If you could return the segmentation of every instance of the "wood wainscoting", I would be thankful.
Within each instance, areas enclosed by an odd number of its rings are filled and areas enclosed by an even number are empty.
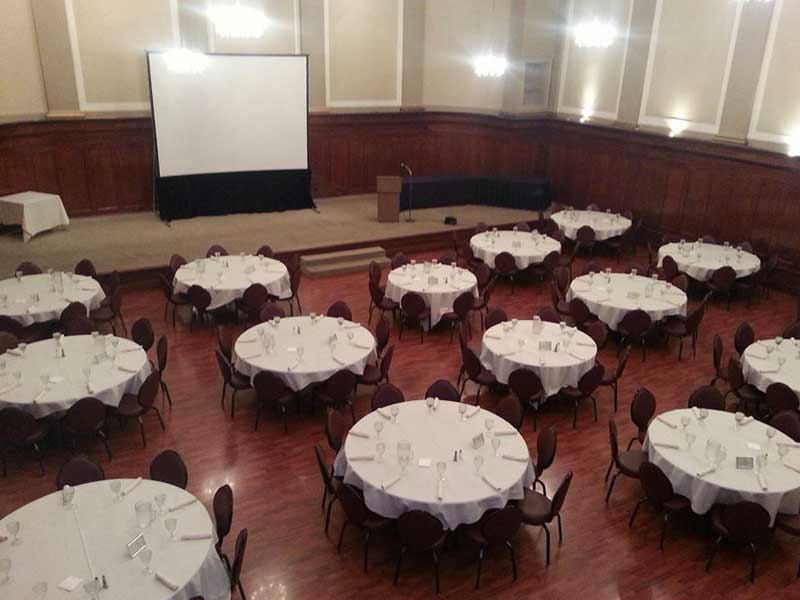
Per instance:
[[[314,197],[374,192],[376,175],[398,173],[400,162],[407,162],[419,175],[456,173],[475,174],[547,175],[552,181],[556,200],[581,206],[593,202],[616,210],[629,209],[643,217],[647,231],[676,233],[690,240],[706,233],[733,242],[748,239],[756,245],[781,255],[785,272],[800,276],[800,160],[754,149],[686,138],[673,139],[651,133],[543,118],[517,118],[473,114],[417,112],[312,114],[309,119],[310,157]],[[0,126],[0,195],[30,189],[61,194],[68,213],[73,216],[148,210],[153,206],[153,156],[152,123],[149,118],[134,118],[13,124]]]

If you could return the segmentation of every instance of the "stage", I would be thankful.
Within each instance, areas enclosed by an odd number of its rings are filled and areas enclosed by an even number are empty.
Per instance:
[[[467,205],[424,209],[413,212],[414,222],[406,222],[404,212],[399,223],[378,223],[376,219],[376,195],[362,195],[315,199],[319,212],[310,210],[203,217],[173,221],[168,225],[152,213],[144,212],[72,219],[69,228],[42,233],[24,244],[19,231],[5,230],[0,237],[0,273],[9,278],[20,261],[30,260],[44,268],[71,270],[81,258],[91,258],[100,273],[116,270],[123,272],[147,271],[165,266],[174,252],[189,259],[203,255],[212,243],[222,244],[230,253],[247,252],[254,253],[261,244],[269,244],[278,253],[300,251],[304,254],[378,244],[391,252],[401,249],[411,251],[447,245],[452,231],[460,231],[465,235],[480,221],[493,225],[511,224],[523,220],[535,220],[539,215],[531,211],[487,206]],[[458,226],[444,225],[442,221],[447,214],[458,218]]]

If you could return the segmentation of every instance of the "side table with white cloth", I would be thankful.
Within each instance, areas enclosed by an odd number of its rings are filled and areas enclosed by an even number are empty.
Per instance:
[[[761,266],[761,262],[757,255],[745,251],[738,247],[708,243],[699,241],[691,243],[682,242],[665,244],[658,249],[658,263],[660,267],[665,256],[669,255],[675,260],[680,271],[699,281],[709,281],[716,270],[724,266],[729,266],[733,268],[737,278],[744,278],[757,272]]]
[[[104,578],[109,588],[101,591],[99,597],[120,600],[188,600],[200,594],[208,600],[228,600],[230,596],[229,578],[215,547],[215,529],[206,509],[193,495],[177,487],[157,481],[124,479],[102,481],[76,486],[70,505],[64,505],[62,492],[52,493],[23,506],[0,521],[0,528],[4,533],[11,522],[19,522],[18,544],[10,540],[0,545],[0,556],[11,559],[10,582],[0,587],[0,597],[18,600],[30,599],[33,586],[44,581],[48,588],[46,599],[89,598],[82,585],[97,577],[101,583]],[[162,514],[151,513],[152,522],[140,529],[135,506],[144,501],[152,503],[161,493],[165,496]],[[139,532],[143,534],[147,547],[152,553],[148,573],[140,556],[130,557],[126,546]],[[175,518],[177,522],[173,538],[165,527],[165,520]],[[61,588],[71,583],[77,587],[71,592]],[[112,491],[112,485],[119,485],[118,492]]]
[[[716,504],[731,504],[742,501],[752,501],[764,506],[773,522],[777,512],[795,514],[800,513],[800,445],[784,434],[750,417],[744,418],[739,425],[733,413],[712,410],[690,409],[677,409],[658,416],[649,425],[645,447],[650,461],[660,467],[672,483],[675,492],[688,498],[695,513],[704,515]],[[737,457],[742,463],[752,461],[752,465],[737,464]]]
[[[567,238],[574,240],[577,238],[577,231],[584,226],[590,226],[595,231],[595,240],[602,241],[620,236],[626,232],[632,225],[631,219],[615,213],[584,210],[565,210],[554,213],[551,217],[556,223]]]
[[[23,240],[27,242],[38,233],[59,227],[69,225],[69,219],[59,195],[32,191],[28,191],[0,197],[0,225],[20,225],[23,233]]]
[[[7,279],[0,281],[0,315],[8,316],[19,322],[23,327],[59,319],[62,311],[70,302],[80,302],[90,311],[100,307],[105,295],[99,283],[91,277],[55,272],[54,273],[30,275]]]
[[[280,298],[286,298],[291,294],[289,273],[285,265],[280,261],[266,257],[247,255],[229,255],[195,260],[180,267],[174,275],[174,292],[185,294],[192,285],[199,285],[211,294],[211,303],[208,308],[214,310],[241,298],[247,288],[254,283],[259,283],[265,286],[269,293]]]
[[[504,251],[513,255],[518,269],[522,270],[532,265],[540,264],[548,254],[554,251],[561,252],[561,242],[535,231],[531,232],[513,231],[488,231],[474,235],[470,240],[470,246],[475,256],[491,267],[494,266],[496,256]]]
[[[647,313],[654,323],[670,316],[686,315],[688,300],[686,293],[668,282],[633,274],[611,273],[601,273],[582,276],[573,280],[567,293],[567,299],[580,298],[594,314],[612,330],[616,331],[619,323],[629,311],[641,309]]]
[[[431,313],[431,321],[430,326],[434,327],[442,318],[446,314],[452,310],[455,299],[463,293],[468,292],[478,298],[477,279],[474,274],[467,270],[456,266],[440,264],[436,262],[417,263],[413,260],[412,263],[392,270],[388,275],[386,287],[386,297],[400,303],[404,295],[409,292],[416,292],[423,298]]]
[[[598,348],[592,338],[577,329],[539,320],[514,320],[493,326],[484,333],[480,356],[482,364],[494,374],[498,381],[505,384],[513,371],[522,368],[530,369],[538,375],[542,383],[546,397],[554,394],[564,387],[577,386],[578,380],[594,366]]]
[[[800,398],[800,340],[788,340],[779,337],[771,340],[759,340],[748,346],[742,356],[743,373],[746,381],[762,391],[766,391],[767,387],[773,383],[783,383],[793,390]]]
[[[299,391],[311,384],[323,382],[339,370],[347,369],[361,376],[368,362],[376,359],[376,342],[370,331],[359,324],[345,320],[319,315],[313,319],[309,316],[280,318],[254,326],[243,333],[236,341],[233,351],[233,364],[237,371],[252,379],[260,371],[270,371],[282,379],[292,390]]]
[[[109,336],[80,335],[76,336],[62,336],[59,341],[51,339],[20,346],[0,356],[0,408],[14,406],[31,414],[36,418],[63,413],[83,397],[95,397],[108,406],[116,407],[125,393],[136,393],[152,371],[152,367],[143,348],[130,340]]]
[[[388,518],[396,518],[409,510],[422,510],[436,516],[448,530],[478,521],[486,510],[505,507],[509,501],[524,498],[523,487],[531,486],[535,477],[526,442],[511,424],[490,412],[466,404],[439,400],[431,409],[422,401],[411,401],[393,405],[397,412],[396,420],[391,416],[390,407],[369,413],[352,427],[335,461],[335,474],[344,477],[344,481],[363,490],[366,504],[373,512]],[[473,437],[483,434],[483,446],[473,448]],[[408,456],[408,464],[403,472],[401,456]],[[398,442],[408,442],[406,455]],[[492,440],[498,440],[498,449],[493,448]],[[384,453],[378,454],[379,444],[383,445]],[[376,424],[383,429],[378,433]]]

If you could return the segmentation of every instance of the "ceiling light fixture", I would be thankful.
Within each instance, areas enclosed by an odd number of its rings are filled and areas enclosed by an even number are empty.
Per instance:
[[[174,49],[164,52],[164,57],[168,69],[173,72],[180,73],[197,73],[205,70],[208,63],[208,57],[204,54],[200,52],[195,52],[185,48]]]
[[[607,48],[611,46],[616,36],[616,28],[612,22],[602,22],[597,19],[593,21],[588,21],[577,24],[574,28],[573,32],[575,43],[579,48]]]
[[[508,66],[508,60],[503,56],[494,54],[490,52],[479,56],[474,59],[473,69],[475,74],[479,77],[499,77],[503,76]]]
[[[264,13],[254,8],[246,6],[241,6],[238,0],[233,4],[218,4],[211,6],[208,10],[208,17],[213,24],[215,32],[220,36],[226,38],[257,38],[262,37],[269,21]]]

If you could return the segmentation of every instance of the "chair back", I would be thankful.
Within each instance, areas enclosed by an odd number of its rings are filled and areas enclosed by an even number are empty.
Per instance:
[[[508,321],[508,317],[506,313],[502,308],[498,307],[493,307],[488,310],[486,316],[484,320],[485,329],[487,330],[496,325],[504,322]]]
[[[37,428],[37,424],[35,418],[30,414],[14,406],[9,406],[0,411],[0,450],[4,442],[12,446],[20,448],[27,445],[27,441]]]
[[[800,339],[800,321],[798,321],[785,328],[782,333],[782,337],[789,339],[790,338]]]
[[[706,304],[702,303],[689,313],[686,319],[685,324],[687,332],[694,334],[699,328],[704,316]]]
[[[81,335],[88,335],[96,329],[93,321],[87,317],[75,317],[62,322],[64,335],[68,336]]]
[[[17,337],[12,333],[4,331],[0,331],[0,354],[4,353],[10,349],[15,349],[18,345],[19,341]]]
[[[576,240],[579,244],[584,246],[588,246],[593,244],[595,240],[595,232],[593,228],[587,225],[584,225],[577,230],[576,235]]]
[[[656,401],[654,395],[646,387],[639,387],[635,393],[630,408],[630,414],[632,422],[637,426],[639,432],[646,432],[648,426],[656,411]]]
[[[432,515],[421,510],[411,510],[401,515],[397,521],[397,532],[402,545],[413,552],[421,552],[432,549],[443,537],[445,531],[441,521]]]
[[[378,323],[375,330],[376,350],[377,356],[382,356],[384,350],[389,341],[391,330],[391,324],[387,319],[383,318]]]
[[[69,430],[78,434],[87,434],[94,433],[99,430],[104,426],[106,417],[106,407],[99,399],[91,397],[87,397],[79,400],[68,409],[63,418],[64,424]]]
[[[393,345],[388,348],[383,356],[380,361],[380,369],[381,375],[384,380],[388,382],[389,378],[389,374],[392,362],[394,349],[396,347]]]
[[[502,275],[510,275],[516,273],[518,269],[517,270],[516,260],[512,254],[506,251],[503,251],[496,255],[494,262],[495,270]]]
[[[576,326],[580,327],[589,320],[591,319],[592,314],[585,302],[581,298],[576,297],[569,301],[569,312]]]
[[[220,546],[225,537],[229,534],[232,524],[233,514],[233,501],[234,501],[232,489],[227,483],[218,488],[215,493],[213,500],[213,511],[214,513],[217,542]]]
[[[562,318],[556,310],[556,309],[550,306],[544,306],[537,311],[537,316],[539,316],[542,321],[554,323],[561,323]]]
[[[492,279],[492,274],[491,269],[488,265],[484,263],[479,263],[475,268],[473,272],[476,277],[478,288],[481,291],[485,289]]]
[[[148,409],[152,407],[155,401],[158,392],[160,388],[161,374],[157,369],[156,371],[151,372],[141,386],[138,393],[137,399],[140,406],[145,409]]]
[[[425,395],[426,398],[434,397],[443,400],[455,402],[459,402],[460,399],[458,390],[447,379],[438,379],[427,388]]]
[[[741,362],[734,356],[730,356],[727,371],[728,380],[731,390],[735,391],[744,386],[746,383],[743,372],[743,368]]]
[[[484,222],[478,222],[475,227],[474,232],[477,234],[485,232],[488,230],[488,225]]]
[[[573,471],[568,471],[555,493],[551,503],[551,520],[560,514],[562,508],[573,477]]]
[[[92,482],[105,480],[105,475],[104,471],[100,465],[96,464],[83,455],[79,455],[71,458],[60,467],[56,480],[56,486],[58,490],[62,490],[64,486],[68,485],[72,487]]]
[[[357,489],[349,484],[342,484],[339,488],[337,494],[340,504],[346,515],[348,521],[360,526],[372,515],[366,506],[363,498]]]
[[[521,401],[515,396],[506,396],[499,402],[495,410],[495,414],[506,421],[514,427],[515,429],[520,430],[523,423],[523,411]]]
[[[187,260],[182,256],[178,254],[173,254],[170,259],[169,265],[170,275],[170,279],[172,278],[180,267],[187,264]]]
[[[756,341],[756,333],[748,322],[744,320],[736,329],[736,333],[733,334],[733,346],[736,350],[736,353],[740,356],[742,356],[749,345]]]
[[[88,312],[85,305],[80,302],[70,302],[62,311],[60,315],[59,320],[62,324],[71,319],[78,318],[88,318]]]
[[[87,259],[82,259],[76,265],[74,270],[74,274],[94,278],[92,279],[97,279],[97,272],[95,266],[91,260]]]
[[[323,384],[323,393],[331,399],[337,405],[344,403],[353,395],[356,386],[357,378],[356,374],[347,369],[340,369],[328,378]]]
[[[372,283],[373,282],[379,286],[382,276],[382,268],[380,264],[373,260],[374,261],[370,261],[368,269],[369,279]]]
[[[598,351],[602,350],[607,343],[609,332],[607,325],[601,321],[598,320],[591,323],[586,330],[586,332],[595,343]],[[625,349],[629,351],[630,346],[626,344]],[[627,359],[627,354],[621,358]]]
[[[277,401],[291,393],[291,391],[281,378],[269,371],[260,371],[253,379],[253,384],[259,403],[267,405],[274,405]]]
[[[262,323],[269,321],[276,317],[284,318],[286,316],[283,308],[274,303],[266,303],[261,308],[259,312],[259,321]]]
[[[110,301],[109,305],[111,309],[114,316],[118,317],[121,315],[122,299],[122,287],[116,287],[111,293],[110,297]]]
[[[619,324],[619,328],[632,337],[639,337],[644,336],[650,330],[652,323],[652,319],[648,313],[640,309],[636,309],[626,313]]]
[[[605,369],[603,365],[598,363],[594,366],[581,377],[578,382],[578,388],[584,396],[589,397],[598,388],[605,374]]]
[[[401,299],[401,307],[404,313],[409,317],[413,319],[419,319],[422,314],[426,309],[426,305],[423,297],[419,294],[415,292],[407,292]]]
[[[494,509],[486,512],[481,519],[481,529],[483,536],[489,544],[502,544],[510,540],[517,532],[521,526],[522,522],[522,514],[520,509],[515,505],[508,505],[501,509]]]
[[[390,405],[404,402],[404,396],[401,390],[392,384],[387,382],[386,382],[379,385],[373,394],[371,401],[371,407],[373,411]]]
[[[28,261],[24,261],[17,266],[15,272],[21,272],[23,276],[35,275],[40,274],[43,272],[39,266],[32,262]]]
[[[466,372],[471,379],[477,378],[483,370],[483,367],[479,359],[473,350],[468,347],[462,347],[462,359],[464,368]]]
[[[562,268],[558,266],[561,254],[559,250],[553,250],[547,254],[544,258],[542,263],[544,270],[548,273],[552,274],[554,278],[557,270]],[[567,280],[569,279],[569,273],[567,269],[563,268],[566,272]]]
[[[671,499],[674,495],[673,487],[669,479],[659,467],[653,463],[648,461],[643,461],[640,467],[639,474],[640,482],[645,495],[649,501],[659,508],[667,501]]]
[[[453,311],[461,321],[465,321],[468,317],[473,307],[474,299],[473,292],[467,291],[460,294],[453,302]]]
[[[218,349],[229,362],[232,356],[232,351],[234,343],[234,336],[232,328],[218,325],[216,329],[217,333]]]
[[[375,281],[370,280],[368,285],[369,287],[370,298],[373,304],[373,305],[380,306],[385,296],[385,293]]]
[[[712,346],[712,356],[714,371],[715,376],[721,372],[722,365],[723,347],[723,342],[721,337],[719,334],[715,334],[713,339]]]
[[[188,472],[185,464],[179,453],[173,450],[165,450],[155,457],[152,461],[149,469],[150,475],[150,479],[173,485],[185,490],[188,482]]]
[[[217,244],[213,244],[208,250],[206,254],[206,258],[210,258],[218,254],[221,256],[227,256],[228,254],[227,250],[222,246]]]
[[[157,367],[162,376],[167,366],[168,354],[168,338],[163,334],[159,339],[156,346],[157,362]]]
[[[300,254],[292,254],[284,258],[283,262],[289,272],[290,276],[300,271]]]
[[[794,391],[787,385],[781,382],[774,382],[767,387],[765,394],[765,400],[770,415],[775,415],[785,410],[798,411],[798,398]]]
[[[6,315],[0,315],[0,332],[6,332],[12,334],[19,339],[23,337],[23,326],[17,321]]]
[[[546,235],[550,236],[554,233],[560,231],[559,227],[555,220],[551,218],[545,218],[541,223],[541,227],[540,231]]]
[[[274,258],[274,252],[270,245],[264,245],[260,246],[256,253],[257,256],[261,256],[269,258]]]
[[[601,210],[600,206],[596,203],[591,203],[587,205],[586,209],[587,211],[591,211],[600,212]]]
[[[671,284],[681,290],[682,292],[687,293],[689,286],[689,280],[687,274],[680,274],[670,280]]]
[[[662,276],[665,281],[672,282],[680,273],[678,265],[674,258],[670,255],[665,255],[661,263]]]
[[[392,270],[403,266],[410,263],[410,260],[406,257],[404,253],[398,252],[392,257],[390,265]]]
[[[352,321],[352,312],[348,305],[343,300],[338,300],[331,305],[328,309],[326,313],[328,317],[337,318],[341,318],[348,321]]]
[[[352,416],[342,410],[333,408],[329,408],[327,414],[325,431],[328,442],[331,449],[338,453],[341,448],[348,433],[353,424]]]
[[[715,270],[712,274],[711,282],[718,291],[727,291],[731,290],[736,280],[736,272],[731,266],[727,265]]]
[[[523,221],[516,224],[515,226],[518,231],[525,232],[530,232],[531,230],[530,225],[526,222]]]
[[[230,576],[231,586],[231,591],[234,592],[239,584],[247,543],[248,535],[248,531],[246,528],[241,530],[237,537],[235,544],[235,553],[233,562],[231,568]]]
[[[215,352],[220,372],[222,376],[225,383],[229,385],[232,381],[233,369],[229,361],[218,347]]]
[[[251,283],[245,290],[240,301],[248,312],[257,313],[268,301],[269,297],[269,293],[267,289],[263,284],[257,283]]]
[[[526,403],[542,396],[543,392],[543,385],[540,378],[536,372],[528,368],[518,368],[510,374],[507,381],[509,389],[519,400]]]
[[[142,347],[147,352],[152,346],[154,342],[154,331],[151,322],[146,318],[139,318],[133,325],[131,329],[131,337],[134,342]]]
[[[696,389],[691,395],[688,402],[688,407],[707,408],[705,409],[725,411],[725,401],[723,395],[716,387],[705,385]]]
[[[601,264],[596,262],[590,262],[583,268],[583,275],[588,275],[592,273],[598,274],[603,272],[603,268]]]
[[[197,284],[193,284],[188,288],[187,293],[188,298],[192,306],[199,311],[205,311],[211,303],[211,296],[209,292]]]
[[[770,516],[766,509],[756,502],[748,501],[743,501],[733,504],[726,505],[722,507],[721,521],[726,530],[728,540],[736,544],[746,544],[759,542],[765,540],[771,535]]]
[[[772,427],[782,432],[796,442],[800,442],[800,414],[796,411],[789,411],[785,410],[772,416],[769,422]]]
[[[535,473],[538,478],[545,470],[551,466],[555,459],[557,447],[557,430],[552,426],[545,429],[538,434],[536,443],[537,447],[537,454],[534,466]]]

